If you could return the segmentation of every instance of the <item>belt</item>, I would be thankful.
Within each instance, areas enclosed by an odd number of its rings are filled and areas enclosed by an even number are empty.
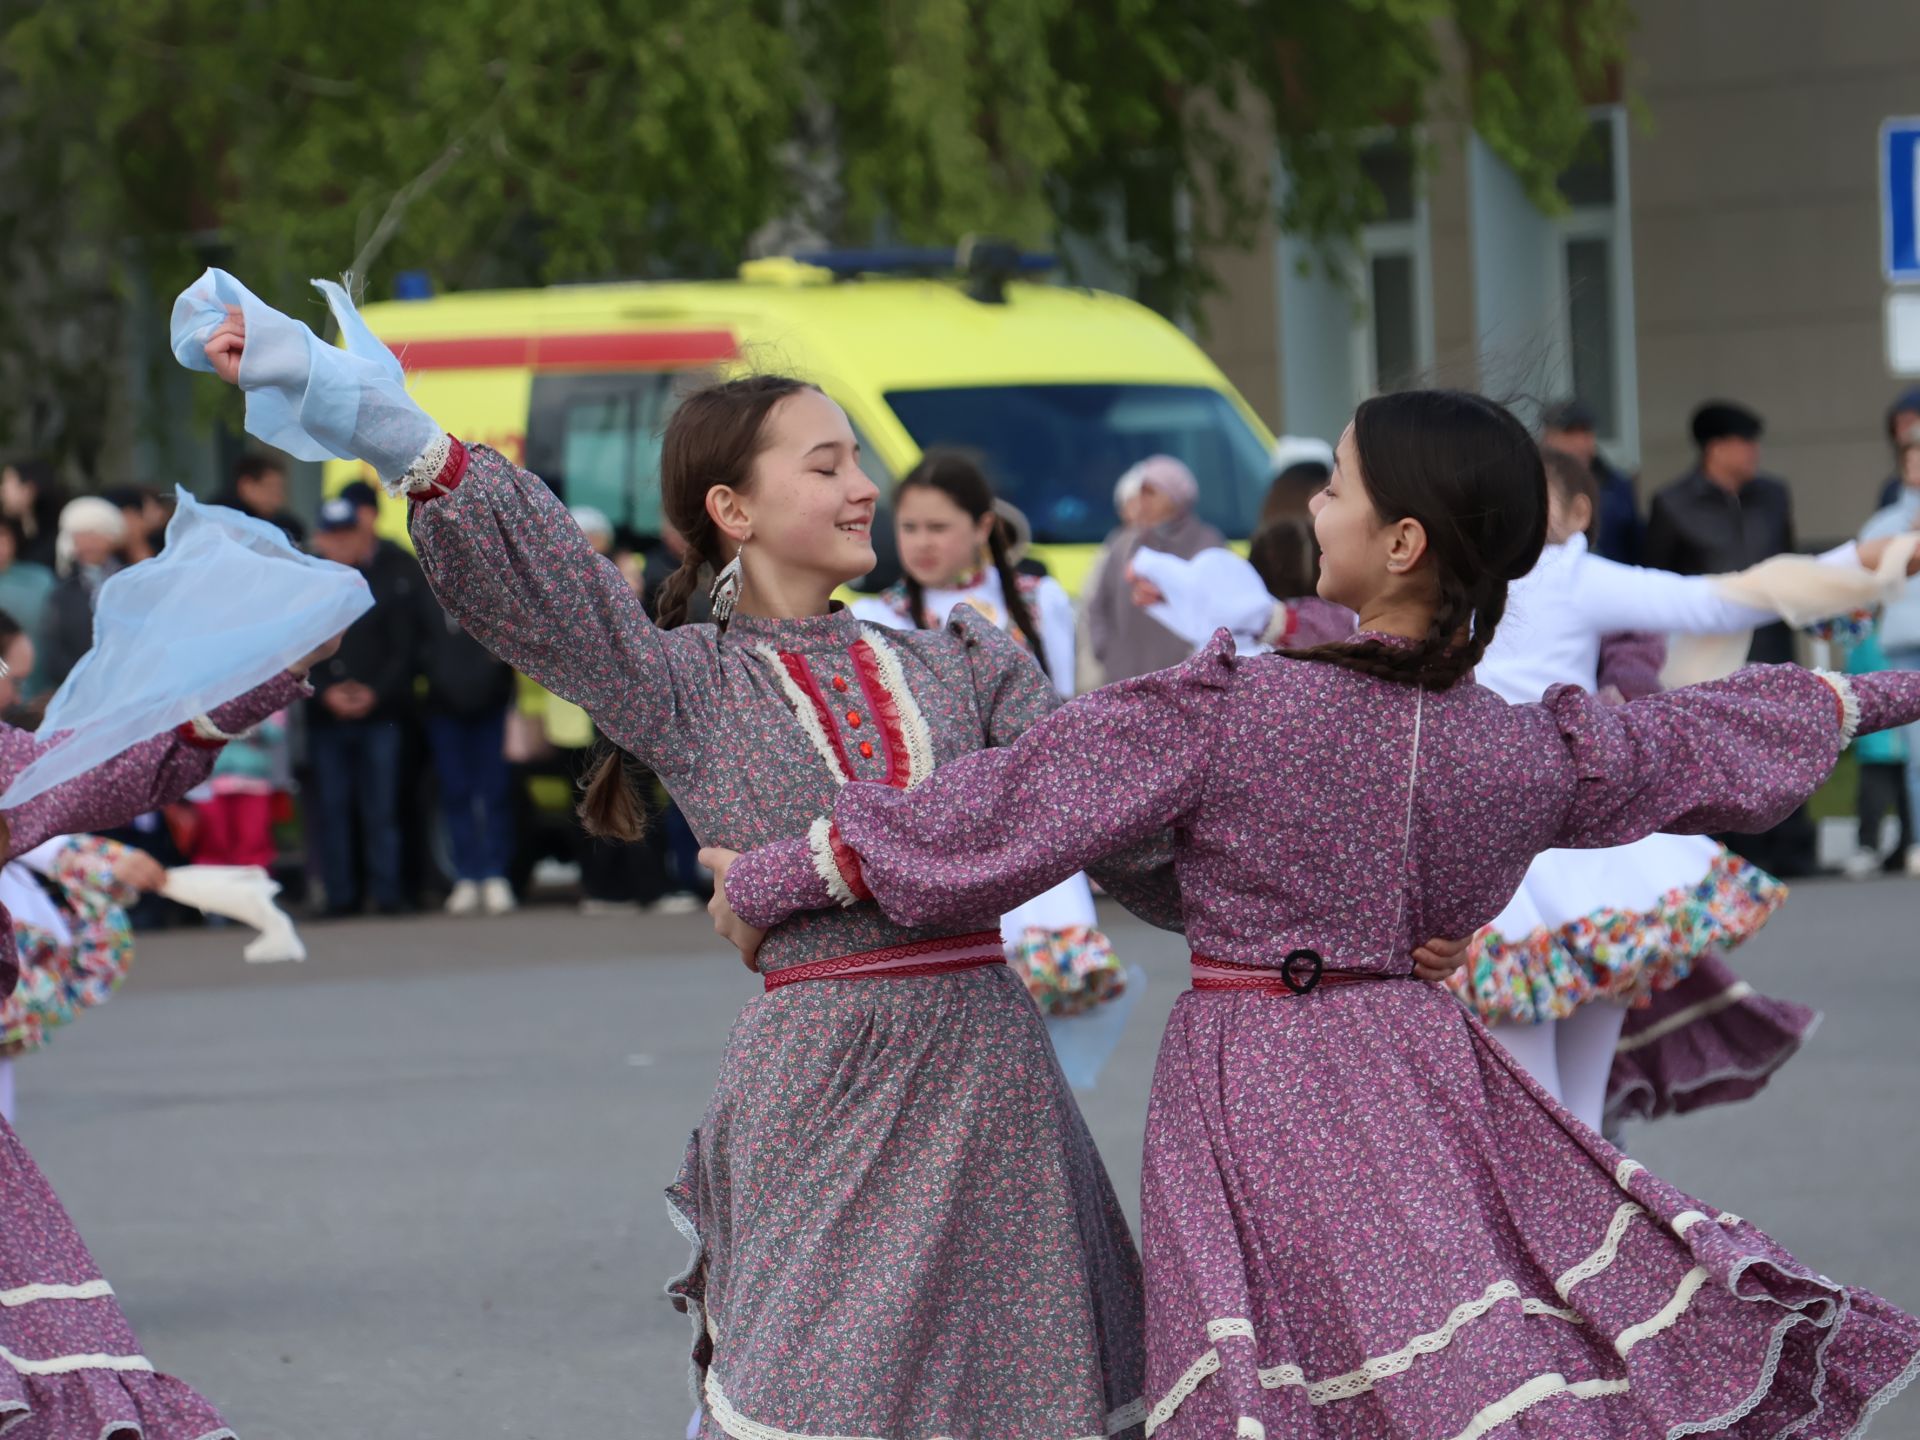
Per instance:
[[[1411,978],[1407,975],[1384,972],[1328,970],[1320,953],[1305,947],[1290,951],[1277,966],[1220,960],[1194,953],[1191,957],[1191,987],[1197,991],[1243,991],[1280,997],[1304,995],[1320,988]]]
[[[926,976],[1005,963],[1005,951],[1000,933],[996,930],[908,943],[875,950],[827,958],[763,974],[764,989],[768,992],[798,982],[832,979],[900,978]]]

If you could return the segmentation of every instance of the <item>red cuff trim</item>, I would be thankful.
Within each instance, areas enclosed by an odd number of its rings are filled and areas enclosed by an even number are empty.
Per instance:
[[[228,742],[224,739],[216,739],[203,735],[189,720],[176,727],[174,734],[193,748],[215,751],[221,750]]]
[[[857,901],[864,902],[873,900],[873,894],[864,880],[862,864],[858,855],[844,840],[836,823],[829,826],[828,843],[833,860],[848,888]]]
[[[467,447],[455,437],[448,435],[449,451],[439,471],[432,480],[410,494],[408,498],[415,504],[422,504],[449,494],[460,485],[468,467],[469,455]]]

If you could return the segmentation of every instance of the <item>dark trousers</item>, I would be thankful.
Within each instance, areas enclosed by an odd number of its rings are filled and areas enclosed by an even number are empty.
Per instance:
[[[399,909],[403,903],[402,852],[398,815],[402,741],[400,726],[392,721],[361,720],[311,726],[308,742],[319,824],[320,860],[328,910],[358,910],[361,899],[360,871],[355,852],[356,821],[363,848],[368,886],[375,904],[384,909]]]
[[[1900,826],[1899,844],[1891,859],[1900,862],[1904,851],[1912,842],[1912,819],[1909,813],[1905,763],[1862,762],[1859,767],[1858,813],[1859,817],[1859,844],[1864,849],[1877,851],[1881,843],[1884,818],[1890,814],[1898,815]]]
[[[506,712],[505,708],[472,718],[431,712],[425,721],[440,792],[440,805],[447,828],[451,860],[457,880],[481,881],[508,876],[513,858],[516,832],[511,806],[510,770],[504,754]]]

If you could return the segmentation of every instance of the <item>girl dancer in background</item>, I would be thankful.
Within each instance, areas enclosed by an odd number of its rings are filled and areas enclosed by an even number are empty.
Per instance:
[[[137,1434],[147,1440],[233,1440],[213,1407],[181,1382],[154,1370],[56,1196],[8,1124],[0,1124],[0,1201],[8,1216],[0,1246],[0,1426],[51,1440],[89,1440]],[[180,798],[206,778],[222,743],[308,693],[302,679],[309,665],[332,650],[328,646],[287,673],[169,734],[136,745],[105,764],[0,815],[0,835],[9,858],[52,848],[56,870],[77,863],[100,886],[107,878],[56,838],[115,827]],[[0,784],[10,783],[43,749],[30,734],[0,725]],[[0,909],[0,990],[11,991],[20,971],[14,917]],[[31,1037],[31,1002],[7,1010],[10,1037]],[[93,954],[92,959],[113,969],[115,957]],[[28,953],[27,964],[50,963],[43,954]],[[20,876],[9,866],[9,891]]]
[[[1806,1268],[1745,1220],[1704,1207],[1628,1159],[1554,1100],[1449,994],[1406,981],[1408,935],[1485,924],[1544,848],[1618,845],[1663,828],[1695,832],[1770,823],[1816,788],[1851,735],[1920,717],[1920,675],[1826,676],[1784,665],[1615,707],[1565,685],[1519,706],[1466,680],[1503,618],[1509,584],[1532,572],[1545,540],[1547,506],[1540,454],[1523,425],[1489,400],[1450,392],[1404,392],[1361,405],[1317,511],[1323,594],[1361,616],[1356,639],[1287,655],[1240,659],[1224,636],[1181,667],[1083,696],[1006,748],[958,759],[911,793],[850,784],[821,831],[739,859],[711,852],[728,903],[716,918],[747,952],[788,915],[867,895],[902,923],[963,925],[1163,826],[1171,829],[1196,986],[1175,1005],[1153,1083],[1143,1172],[1151,1431],[1168,1440],[1430,1437],[1672,1437],[1690,1434],[1850,1438],[1920,1367],[1920,1321]]]
[[[1071,601],[1055,579],[1021,574],[1013,564],[991,484],[976,457],[962,450],[936,449],[928,452],[896,488],[892,504],[904,577],[880,595],[853,602],[856,617],[894,629],[939,630],[957,605],[967,605],[1021,642],[1063,697],[1072,696],[1076,670],[1075,619]],[[1001,917],[1001,931],[1010,963],[1048,1017],[1079,1016],[1122,994],[1127,980],[1108,939],[1098,928],[1093,897],[1085,875],[1077,875]]]
[[[1628,1010],[1683,982],[1706,955],[1716,956],[1709,977],[1688,991],[1683,1010],[1725,991],[1726,968],[1716,960],[1759,930],[1786,894],[1779,882],[1702,835],[1656,835],[1612,850],[1552,850],[1535,858],[1514,898],[1475,939],[1468,967],[1450,983],[1544,1087],[1595,1130],[1603,1127],[1616,1048]],[[1687,577],[1624,565],[1589,552],[1586,541],[1597,498],[1590,470],[1572,456],[1544,451],[1549,501],[1547,544],[1536,567],[1511,587],[1507,618],[1475,670],[1477,682],[1516,703],[1537,700],[1557,683],[1599,693],[1602,641],[1615,632],[1730,634],[1777,621],[1778,613],[1723,599],[1717,577]],[[1742,991],[1740,1014],[1722,1018],[1721,1035],[1748,1053],[1699,1055],[1700,1075],[1738,1069],[1750,1079],[1749,1095],[1796,1050],[1815,1019],[1806,1009]],[[1662,1093],[1687,1084],[1677,1057],[1700,1036],[1668,1041],[1666,1058],[1642,1056],[1663,1076]],[[1875,568],[1884,545],[1870,551],[1849,544],[1821,557],[1824,563]],[[1635,1051],[1672,1035],[1681,1027],[1671,1026],[1633,1043]],[[1636,1106],[1650,1113],[1659,1103],[1649,1097]]]
[[[993,911],[964,927],[908,927],[863,906],[835,909],[787,928],[755,957],[765,990],[735,1021],[712,1099],[668,1200],[695,1253],[670,1290],[691,1316],[703,1434],[753,1440],[802,1435],[889,1440],[945,1435],[1035,1440],[1138,1434],[1144,1418],[1140,1267],[1122,1212],[1023,985],[1007,969]],[[469,632],[535,681],[587,708],[604,734],[659,776],[704,841],[742,847],[826,830],[825,811],[852,780],[907,790],[961,754],[1013,741],[1060,702],[1044,674],[1009,636],[964,608],[941,630],[881,631],[830,601],[834,589],[873,568],[869,530],[878,502],[845,413],[808,383],[764,374],[716,384],[683,400],[662,437],[663,513],[690,545],[651,622],[617,568],[596,556],[550,487],[489,449],[450,438],[405,397],[343,293],[330,294],[344,333],[369,349],[364,361],[333,351],[216,271],[176,306],[175,349],[299,418],[311,445],[400,460],[382,476],[415,501],[411,530],[433,589]],[[1108,890],[1153,921],[1177,923],[1163,837],[1153,837],[1099,873]],[[603,765],[588,789],[584,812],[603,833],[632,834],[641,815],[617,762]],[[679,624],[705,566],[716,570],[714,625]],[[256,343],[274,360],[258,383],[246,360]],[[1451,960],[1415,956],[1438,974]]]

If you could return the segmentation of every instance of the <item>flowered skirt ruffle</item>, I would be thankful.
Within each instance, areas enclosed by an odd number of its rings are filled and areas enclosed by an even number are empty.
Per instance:
[[[751,1003],[736,1022],[709,1107],[667,1199],[693,1257],[667,1291],[694,1322],[693,1376],[705,1440],[827,1436],[850,1440],[921,1440],[936,1435],[1003,1440],[1140,1439],[1144,1318],[1139,1261],[1122,1210],[1063,1077],[1040,1017],[1005,966],[943,976],[795,983]]]
[[[1605,999],[1643,1007],[1653,994],[1679,984],[1708,949],[1729,950],[1759,930],[1786,896],[1786,886],[1716,843],[1697,837],[1655,835],[1626,846],[1599,850],[1554,850],[1538,855],[1508,907],[1475,937],[1467,963],[1448,983],[1487,1023],[1536,1023],[1565,1018],[1590,1000]]]
[[[0,1005],[0,1054],[14,1055],[38,1049],[55,1029],[110,997],[124,978],[133,960],[133,933],[124,907],[137,900],[137,893],[114,877],[113,865],[125,850],[119,843],[88,835],[72,838],[54,861],[54,878],[64,894],[71,935],[67,942],[43,929],[17,920],[12,923],[20,973],[18,984]]]
[[[1763,1089],[1774,1073],[1795,1055],[1820,1022],[1819,1013],[1803,1005],[1762,995],[1738,976],[1714,950],[1701,955],[1686,979],[1653,997],[1650,1006],[1629,1013],[1615,1053],[1606,1103],[1607,1120],[1650,1119],[1749,1099]]]
[[[1920,1322],[1868,1292],[1839,1284],[1799,1262],[1752,1223],[1695,1200],[1628,1159],[1552,1100],[1477,1020],[1431,986],[1396,980],[1287,998],[1189,993],[1176,1004],[1159,1057],[1148,1114],[1142,1232],[1148,1284],[1148,1432],[1160,1440],[1478,1440],[1713,1435],[1742,1440],[1848,1440],[1920,1371]]]
[[[233,1433],[210,1404],[181,1381],[157,1371],[141,1351],[127,1321],[54,1192],[10,1127],[0,1120],[0,1202],[8,1221],[0,1230],[0,1406],[0,1432],[30,1440],[233,1440]]]
[[[1127,979],[1107,937],[1098,929],[1077,926],[1058,930],[1028,928],[1007,949],[1008,962],[1044,1014],[1051,1018],[1078,1016],[1124,993]]]
[[[1077,874],[1002,916],[1001,931],[1010,967],[1022,978],[1036,1004],[1048,1018],[1075,1017],[1123,994],[1127,979],[1107,937],[1097,927],[1097,916],[1090,886],[1085,876]]]

